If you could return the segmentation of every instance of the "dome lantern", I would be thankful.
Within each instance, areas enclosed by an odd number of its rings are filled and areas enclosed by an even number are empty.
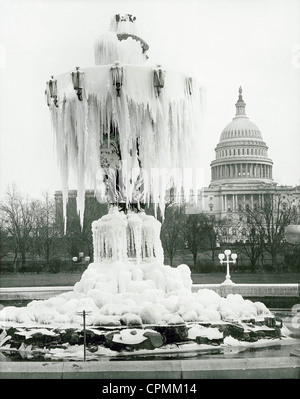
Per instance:
[[[236,116],[246,116],[245,112],[245,108],[246,104],[243,100],[242,95],[242,88],[240,85],[239,90],[239,95],[237,103],[235,104],[236,108]]]

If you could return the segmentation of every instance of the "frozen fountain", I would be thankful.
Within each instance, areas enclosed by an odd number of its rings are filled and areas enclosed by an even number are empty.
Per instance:
[[[79,328],[82,324],[82,311],[86,313],[86,324],[96,335],[110,328],[115,329],[104,338],[107,345],[118,350],[141,344],[138,348],[151,349],[177,341],[196,340],[198,345],[216,344],[233,345],[240,339],[253,342],[263,337],[279,337],[280,333],[274,317],[263,303],[245,300],[239,295],[229,295],[225,298],[205,288],[192,293],[191,273],[187,264],[172,268],[163,264],[163,251],[160,239],[160,223],[155,217],[146,214],[145,205],[151,203],[163,215],[167,190],[172,186],[176,199],[188,198],[191,190],[198,190],[197,151],[201,145],[201,131],[203,114],[202,89],[194,78],[185,73],[148,64],[147,42],[137,36],[135,29],[135,18],[128,14],[124,16],[117,15],[112,18],[110,31],[98,39],[95,45],[95,67],[78,67],[74,70],[51,78],[47,84],[46,95],[55,135],[60,169],[62,175],[64,214],[66,220],[69,172],[74,171],[77,179],[77,209],[83,222],[85,190],[94,186],[98,201],[106,201],[109,206],[108,214],[92,223],[94,258],[72,291],[44,300],[31,302],[25,307],[6,307],[0,313],[1,324],[7,326],[49,329],[58,336],[62,330]],[[28,336],[28,330],[22,336]]]

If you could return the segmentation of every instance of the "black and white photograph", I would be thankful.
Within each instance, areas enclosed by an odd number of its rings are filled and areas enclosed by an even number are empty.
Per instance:
[[[93,395],[202,395],[205,380],[300,380],[300,0],[0,0],[0,380],[13,380],[94,380],[84,388]],[[72,384],[72,395],[79,395],[79,385]]]

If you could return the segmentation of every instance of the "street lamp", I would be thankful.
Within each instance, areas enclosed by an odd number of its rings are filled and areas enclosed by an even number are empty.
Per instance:
[[[83,326],[84,342],[84,361],[86,361],[86,315],[90,315],[92,313],[91,311],[87,311],[83,310],[84,311],[78,311],[77,314],[83,316]]]
[[[47,100],[47,104],[50,108],[51,104],[51,99],[53,99],[53,102],[56,107],[58,107],[57,85],[57,80],[53,78],[55,77],[54,76],[51,76],[50,80],[46,82],[46,88],[45,92]]]
[[[84,77],[84,72],[82,71],[80,71],[80,67],[76,67],[76,70],[71,73],[74,90],[75,90],[79,101],[82,101],[83,99],[83,88],[84,80],[83,75]]]
[[[165,79],[165,75],[166,71],[163,69],[161,65],[157,65],[157,69],[156,67],[153,71],[154,75],[153,76],[153,84],[155,88],[157,93],[157,97],[158,97],[160,93],[162,88],[164,87]]]
[[[226,263],[227,267],[227,272],[225,281],[221,284],[224,285],[231,285],[236,284],[232,282],[230,274],[229,265],[231,263],[236,264],[237,254],[231,254],[231,250],[225,250],[223,255],[222,253],[218,255],[219,259],[221,264]],[[228,260],[230,259],[230,254],[232,259],[233,260]],[[226,256],[226,260],[224,260],[225,258]]]
[[[288,243],[293,244],[295,245],[300,244],[300,226],[299,224],[297,225],[290,225],[286,226],[284,236],[285,234],[285,238]]]
[[[118,97],[120,97],[120,91],[124,81],[124,69],[117,60],[112,66],[110,70],[111,72],[112,81],[114,86],[116,86],[117,96]]]
[[[84,253],[83,252],[79,252],[78,254],[78,258],[77,256],[72,257],[72,260],[74,263],[77,262],[79,263],[88,262],[90,261],[90,257],[88,256],[84,256]]]

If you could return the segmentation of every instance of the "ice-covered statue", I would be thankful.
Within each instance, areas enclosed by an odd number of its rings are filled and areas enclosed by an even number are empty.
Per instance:
[[[126,214],[128,210],[142,211],[147,203],[154,203],[155,212],[158,206],[163,215],[166,192],[172,183],[178,198],[182,197],[182,193],[197,187],[197,151],[200,146],[202,110],[202,90],[190,75],[172,70],[167,70],[160,65],[148,65],[147,51],[149,47],[145,41],[136,35],[135,28],[136,18],[129,14],[123,16],[117,15],[112,18],[110,31],[97,40],[94,48],[96,66],[87,68],[77,68],[73,71],[52,78],[48,85],[47,95],[57,144],[57,151],[62,174],[64,213],[66,208],[69,170],[74,170],[77,176],[77,206],[82,222],[86,188],[95,188],[97,199],[101,201],[105,200],[112,206],[109,215],[93,223],[94,243],[94,261],[98,262],[104,259],[123,260],[129,255],[134,255],[136,259],[159,257],[162,261],[162,252],[159,236],[159,222],[151,216]],[[116,224],[108,222],[116,218]]]

